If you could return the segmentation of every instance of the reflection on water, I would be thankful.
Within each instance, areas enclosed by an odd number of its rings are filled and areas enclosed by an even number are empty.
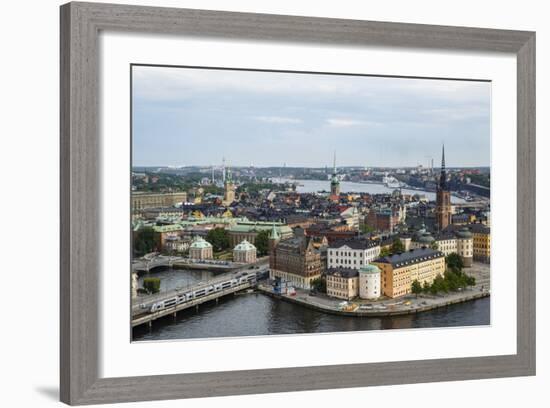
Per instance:
[[[330,315],[279,300],[257,293],[225,297],[218,304],[212,303],[201,305],[199,312],[188,310],[181,312],[175,317],[168,317],[154,322],[151,330],[144,325],[133,330],[134,340],[155,340],[245,336],[279,334],[319,333],[390,329],[425,328],[485,325],[490,324],[490,298],[484,298],[417,314],[393,317],[375,318],[370,317],[360,318]]]

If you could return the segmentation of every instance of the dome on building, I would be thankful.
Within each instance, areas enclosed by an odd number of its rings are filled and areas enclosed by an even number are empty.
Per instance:
[[[379,273],[381,272],[379,268],[375,265],[371,264],[367,264],[359,269],[359,272],[362,273],[368,274]]]
[[[236,246],[235,246],[234,250],[239,251],[247,251],[256,250],[256,247],[251,243],[246,240],[243,240],[243,241]]]
[[[461,229],[456,233],[459,238],[467,239],[473,237],[473,235],[469,230],[467,227],[465,227]]]
[[[430,244],[434,242],[435,240],[433,236],[428,232],[424,232],[417,239],[419,243],[426,244]]]
[[[416,232],[416,234],[415,234],[417,239],[421,237],[425,232],[426,234],[426,227],[424,223],[422,223],[420,227]]]
[[[201,237],[196,237],[190,246],[190,249],[195,249],[212,248],[212,245]]]

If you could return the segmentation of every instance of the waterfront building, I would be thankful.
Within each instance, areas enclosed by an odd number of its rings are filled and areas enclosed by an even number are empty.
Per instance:
[[[235,200],[235,193],[236,187],[232,179],[231,173],[231,169],[227,169],[227,172],[225,177],[224,186],[224,197],[223,202],[222,202],[224,206],[228,206],[232,204]]]
[[[320,251],[315,248],[312,239],[304,235],[297,236],[286,239],[280,239],[279,233],[274,226],[269,240],[270,256],[270,279],[279,278],[299,288],[306,289],[311,289],[311,281],[320,277],[322,268]]]
[[[436,192],[436,207],[435,211],[436,219],[436,223],[439,231],[444,230],[447,226],[451,224],[452,210],[450,195],[450,191],[448,187],[446,170],[445,167],[445,156],[444,145],[442,151],[442,160],[440,177]]]
[[[381,295],[381,270],[377,266],[373,264],[369,264],[364,266],[359,269],[359,297],[363,299],[374,300],[378,299]]]
[[[163,248],[165,251],[173,253],[182,253],[189,249],[190,244],[189,239],[188,239],[176,237],[172,238],[169,238],[165,240]]]
[[[429,248],[418,248],[406,252],[395,254],[373,260],[372,264],[377,266],[381,271],[381,280],[382,294],[391,298],[399,297],[411,293],[412,282],[416,280],[422,284],[426,283],[431,284],[436,276],[445,274],[445,257],[443,253]]]
[[[257,252],[256,247],[252,244],[247,241],[248,240],[244,240],[236,246],[233,250],[233,258],[234,262],[245,263],[252,263],[256,262]]]
[[[268,248],[269,262],[270,268],[274,268],[275,266],[275,257],[276,253],[275,249],[281,239],[281,235],[279,231],[276,227],[274,223],[273,223],[268,240]]]
[[[328,268],[325,274],[326,278],[326,288],[328,296],[346,300],[352,299],[358,296],[359,292],[359,273],[356,269],[346,268]]]
[[[366,239],[357,238],[353,239],[336,241],[329,244],[327,252],[327,265],[328,269],[333,268],[349,268],[357,270],[377,258],[380,254],[380,245],[378,242]]]
[[[131,273],[131,289],[132,297],[133,299],[137,297],[138,287],[138,276],[136,272],[134,271],[132,272]]]
[[[201,237],[196,237],[191,244],[189,248],[189,258],[191,259],[200,260],[213,259],[213,249],[212,245]]]
[[[170,207],[178,206],[187,201],[187,192],[161,193],[137,192],[132,192],[131,197],[131,207],[133,212],[151,208]]]
[[[177,224],[169,224],[167,225],[155,225],[152,227],[155,239],[158,244],[158,248],[164,248],[168,240],[180,238],[182,236],[184,229],[181,225]]]

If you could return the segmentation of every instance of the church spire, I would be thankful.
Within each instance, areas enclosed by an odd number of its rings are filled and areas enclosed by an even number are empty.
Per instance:
[[[444,145],[443,143],[442,150],[442,155],[441,170],[439,184],[440,189],[446,189],[447,185],[447,180],[445,162],[445,152]]]
[[[336,151],[334,151],[333,160],[333,174],[336,174]]]
[[[278,232],[274,222],[273,221],[272,227],[271,234],[270,232],[269,239],[274,240],[279,240],[280,238],[279,232]]]

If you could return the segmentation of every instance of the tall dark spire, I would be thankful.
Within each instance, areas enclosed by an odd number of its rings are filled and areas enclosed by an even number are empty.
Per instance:
[[[442,147],[442,154],[441,171],[439,183],[439,187],[442,189],[446,189],[447,185],[447,180],[445,164],[445,155],[444,144]]]

